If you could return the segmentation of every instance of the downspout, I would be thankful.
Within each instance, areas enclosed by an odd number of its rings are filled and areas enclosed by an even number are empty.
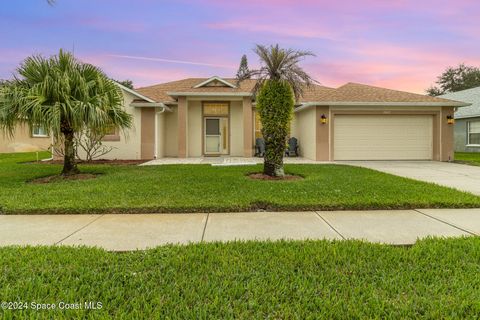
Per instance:
[[[165,112],[166,108],[162,106],[162,110],[155,113],[155,125],[154,148],[154,159],[157,159],[158,157],[158,115],[159,115]]]

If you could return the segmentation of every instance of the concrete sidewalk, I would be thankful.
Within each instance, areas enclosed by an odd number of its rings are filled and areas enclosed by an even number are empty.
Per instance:
[[[120,251],[150,248],[170,243],[179,243],[244,240],[313,239],[361,239],[367,241],[401,245],[412,244],[419,238],[430,236],[451,237],[480,235],[480,209],[419,209],[417,210],[364,211],[270,212],[172,214],[104,215],[24,215],[18,216],[0,215],[0,245],[79,245],[96,246],[115,251]]]

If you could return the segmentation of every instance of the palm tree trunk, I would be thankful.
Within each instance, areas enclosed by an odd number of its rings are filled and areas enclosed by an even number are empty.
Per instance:
[[[80,172],[79,171],[76,164],[75,157],[74,135],[74,131],[70,128],[66,128],[62,128],[62,132],[64,135],[64,164],[63,169],[61,175],[65,176],[77,174]]]
[[[284,177],[283,157],[285,150],[285,139],[265,138],[266,149],[265,153],[264,162],[264,174],[274,177]]]

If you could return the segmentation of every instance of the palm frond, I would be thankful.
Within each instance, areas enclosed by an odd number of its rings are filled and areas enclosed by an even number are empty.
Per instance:
[[[13,80],[0,88],[0,129],[10,134],[14,132],[16,125],[20,122],[26,122],[31,129],[35,126],[42,126],[49,129],[54,137],[59,138],[62,133],[62,126],[67,126],[76,132],[80,132],[85,129],[98,130],[112,126],[124,130],[132,126],[132,117],[123,109],[123,95],[119,87],[98,68],[92,65],[80,62],[70,53],[60,50],[58,55],[48,58],[38,55],[27,58],[21,63]]]
[[[258,55],[261,65],[259,69],[251,70],[245,78],[252,78],[256,79],[256,83],[252,90],[255,96],[266,80],[273,80],[286,81],[292,89],[296,99],[297,99],[302,95],[304,88],[309,86],[317,82],[300,67],[299,64],[303,59],[309,56],[315,56],[311,51],[300,51],[292,49],[282,49],[278,44],[269,46],[258,45],[254,48],[254,52]],[[245,79],[237,79],[240,82]]]

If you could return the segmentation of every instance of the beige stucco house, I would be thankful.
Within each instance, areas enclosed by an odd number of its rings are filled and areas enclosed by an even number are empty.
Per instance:
[[[296,104],[290,135],[298,139],[301,156],[309,159],[326,161],[341,160],[429,160],[448,161],[453,159],[453,126],[450,122],[455,108],[469,105],[462,102],[352,83],[348,83],[338,88],[333,88],[317,85],[306,88],[303,95]],[[153,159],[165,157],[203,157],[210,156],[253,157],[256,138],[261,136],[261,124],[256,114],[251,92],[254,85],[254,80],[247,80],[238,84],[235,79],[211,78],[190,78],[131,90],[122,86],[125,100],[125,109],[134,116],[134,126],[126,135],[115,133],[105,137],[104,144],[116,148],[104,158],[119,159]]]
[[[23,124],[16,127],[13,137],[0,131],[0,153],[32,152],[39,151],[49,151],[52,145],[52,140],[50,136],[41,127],[32,128],[31,132],[28,126]]]

